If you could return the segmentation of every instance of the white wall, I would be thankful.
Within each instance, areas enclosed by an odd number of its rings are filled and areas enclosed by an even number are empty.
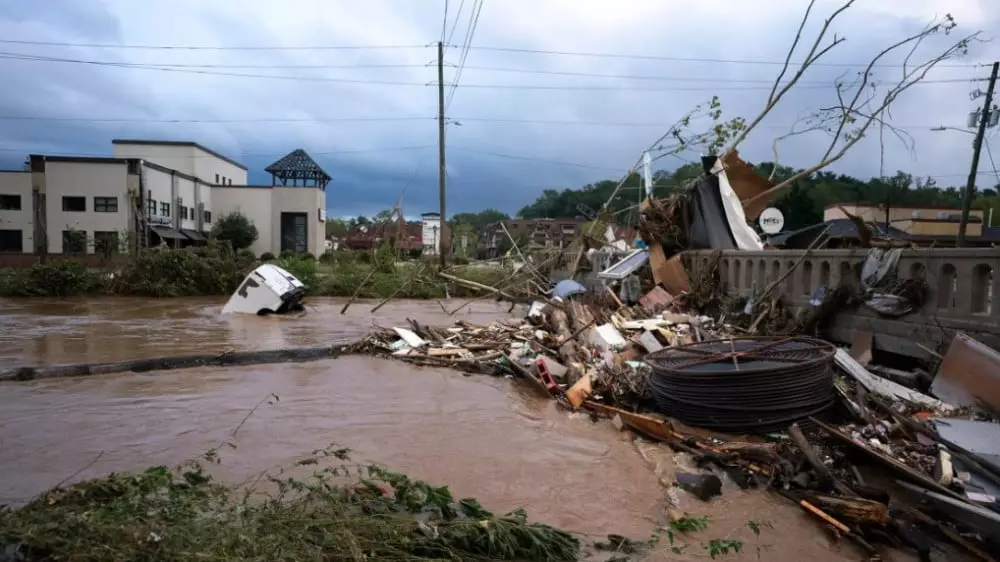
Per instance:
[[[156,209],[152,216],[165,216],[162,211],[162,203],[168,203],[170,206],[170,219],[173,220],[174,214],[172,183],[172,174],[146,166],[143,169],[144,176],[143,180],[145,189],[145,199],[156,201]]]
[[[247,185],[247,170],[243,169],[200,149],[196,148],[196,156],[195,160],[196,172],[194,175],[200,179],[210,184],[243,185]],[[220,178],[216,182],[216,174]]]
[[[221,183],[225,177],[232,185],[245,185],[247,181],[247,171],[220,158],[196,146],[171,144],[135,144],[113,143],[113,155],[117,158],[140,158],[200,179],[208,184],[215,184],[217,174]]]
[[[21,230],[22,251],[29,254],[34,250],[33,233],[34,228],[31,172],[9,171],[0,171],[0,195],[16,195],[20,197],[20,210],[0,210],[0,230]]]
[[[258,230],[258,239],[250,248],[258,256],[266,251],[278,256],[281,251],[281,218],[283,213],[304,213],[306,217],[308,251],[317,257],[325,251],[325,224],[319,220],[320,209],[325,209],[326,204],[325,191],[310,187],[277,187],[265,186],[243,187],[226,187],[212,186],[213,223],[219,217],[239,210],[253,221]]]
[[[272,247],[278,250],[270,250],[277,255],[281,248],[281,213],[290,213],[301,212],[306,214],[307,240],[308,252],[318,257],[325,251],[325,223],[319,220],[320,209],[326,209],[325,191],[312,187],[276,187],[269,190],[273,192],[272,239]]]
[[[123,162],[109,162],[105,161],[77,162],[45,160],[46,228],[49,253],[63,253],[62,234],[64,230],[86,231],[88,240],[87,253],[94,253],[94,231],[117,231],[121,241],[130,228],[127,192],[127,164]],[[94,196],[99,197],[118,197],[118,212],[94,212]],[[85,196],[86,211],[81,212],[63,212],[63,196]]]
[[[198,182],[195,186],[197,201],[201,206],[201,216],[197,217],[198,224],[201,231],[206,232],[210,232],[214,221],[214,215],[212,201],[212,190],[211,186],[203,182]],[[210,213],[210,220],[206,221],[205,212]],[[196,205],[196,213],[198,208]]]
[[[161,145],[141,144],[124,144],[114,143],[113,148],[113,157],[118,158],[138,158],[190,175],[195,176],[196,149],[192,146],[182,146],[166,144]]]
[[[181,204],[175,209],[179,219],[178,225],[181,229],[196,230],[197,224],[194,213],[197,209],[195,194],[195,183],[189,179],[174,175],[174,180],[177,187],[175,196],[181,200]],[[181,206],[190,209],[186,216],[182,211]]]
[[[261,187],[221,187],[213,186],[211,195],[213,207],[213,223],[224,215],[239,211],[246,215],[257,226],[259,237],[250,249],[258,256],[265,252],[270,252],[276,255],[280,253],[272,247],[272,189]]]

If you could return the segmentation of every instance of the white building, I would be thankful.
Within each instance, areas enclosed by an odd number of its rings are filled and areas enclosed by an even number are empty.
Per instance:
[[[31,253],[34,248],[33,196],[30,171],[0,171],[0,252]]]
[[[439,255],[443,234],[441,230],[441,217],[439,213],[433,212],[430,212],[421,214],[421,233],[423,249],[421,254],[425,256],[432,255]]]
[[[216,217],[241,210],[254,221],[260,236],[251,249],[257,254],[290,250],[318,255],[325,250],[325,187],[330,177],[302,151],[298,149],[268,168],[274,185],[286,171],[279,165],[290,162],[300,168],[290,171],[305,183],[302,170],[306,168],[315,185],[271,186],[247,186],[247,167],[194,142],[130,140],[114,140],[114,156],[105,158],[30,155],[29,171],[0,172],[0,252],[67,254],[100,253],[106,249],[121,250],[128,236],[156,245],[162,242],[174,247],[205,243]]]

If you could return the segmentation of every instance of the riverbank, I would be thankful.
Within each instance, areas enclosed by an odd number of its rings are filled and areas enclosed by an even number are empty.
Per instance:
[[[56,260],[26,268],[0,268],[0,297],[14,298],[43,296],[56,297],[97,296],[102,295],[164,297],[207,296],[229,296],[248,273],[261,263],[252,253],[231,251],[224,247],[209,246],[182,250],[156,249],[145,250],[138,256],[105,269],[94,269],[74,260]],[[345,253],[316,260],[307,256],[288,255],[270,262],[286,269],[305,283],[309,295],[331,297],[437,299],[451,296],[468,297],[484,293],[470,285],[449,281],[436,275],[433,266],[419,262],[398,262]],[[475,283],[492,286],[506,278],[509,272],[500,267],[473,265],[457,265],[449,270],[450,274]]]
[[[332,446],[297,461],[297,466],[315,468],[306,478],[266,474],[248,484],[230,488],[215,481],[202,464],[216,462],[219,452],[211,449],[200,462],[191,462],[173,470],[162,465],[132,474],[114,474],[64,488],[56,487],[18,509],[0,510],[0,550],[6,559],[28,562],[47,560],[188,560],[192,558],[224,560],[497,560],[566,561],[579,559],[580,541],[569,533],[543,524],[529,523],[523,509],[499,516],[488,511],[475,499],[454,499],[447,487],[432,485],[374,465],[360,466],[350,463],[349,450]]]

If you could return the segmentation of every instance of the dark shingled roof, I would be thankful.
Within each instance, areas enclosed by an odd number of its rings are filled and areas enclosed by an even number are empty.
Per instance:
[[[277,161],[266,167],[265,171],[282,180],[315,180],[318,185],[324,185],[330,181],[330,176],[302,149],[295,149]]]

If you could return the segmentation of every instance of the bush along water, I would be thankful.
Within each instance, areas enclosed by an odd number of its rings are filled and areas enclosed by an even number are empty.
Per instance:
[[[28,562],[55,560],[95,561],[116,560],[159,560],[164,562],[198,560],[258,561],[341,560],[434,560],[465,561],[494,560],[567,561],[579,559],[580,543],[573,535],[553,527],[528,522],[523,510],[495,516],[473,499],[454,499],[447,487],[434,486],[376,466],[349,465],[348,450],[332,446],[296,463],[300,467],[310,466],[311,476],[295,478],[271,475],[235,489],[214,481],[197,461],[173,470],[160,466],[133,474],[116,474],[49,491],[16,510],[0,507],[0,558]],[[271,492],[253,488],[261,481]],[[205,458],[218,462],[214,450]]]
[[[56,261],[51,263],[37,264],[25,269],[12,268],[0,269],[0,297],[50,296],[57,297],[66,297],[90,294],[100,291],[104,285],[105,275],[98,271],[88,269],[86,265],[75,261]]]
[[[205,246],[184,249],[152,248],[143,250],[138,256],[119,261],[116,269],[101,271],[75,261],[56,261],[27,268],[0,269],[0,297],[50,296],[57,297],[109,294],[126,296],[173,297],[196,296],[226,296],[235,291],[241,281],[261,262],[273,263],[287,270],[305,284],[310,295],[335,297],[384,298],[388,297],[416,299],[475,296],[482,293],[462,285],[448,282],[437,276],[435,264],[411,261],[399,262],[394,251],[387,246],[375,252],[327,252],[317,260],[310,255],[285,252],[277,259],[271,254],[262,254],[259,262],[248,248],[233,252],[228,244],[214,241]],[[487,285],[496,285],[510,273],[498,268],[459,265],[450,271],[453,275]]]

